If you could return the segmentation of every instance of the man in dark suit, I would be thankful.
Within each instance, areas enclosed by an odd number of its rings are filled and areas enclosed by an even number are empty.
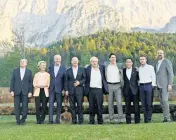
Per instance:
[[[55,61],[54,65],[50,66],[49,69],[50,78],[49,99],[49,124],[53,124],[53,114],[54,102],[56,98],[57,106],[57,112],[55,122],[57,124],[61,123],[60,122],[60,117],[62,105],[62,93],[64,89],[65,85],[65,74],[66,70],[64,66],[61,65],[61,56],[59,55],[55,55],[54,58],[54,63]]]
[[[134,109],[135,113],[135,117],[134,119],[135,123],[140,123],[140,117],[139,100],[139,94],[138,89],[139,91],[138,83],[139,77],[138,72],[136,68],[132,67],[133,64],[132,59],[128,58],[127,60],[126,58],[126,68],[123,69],[123,76],[124,82],[123,93],[125,98],[126,110],[126,123],[129,124],[131,123],[131,102],[133,102]]]
[[[95,116],[95,107],[97,110],[97,114],[98,124],[103,124],[103,118],[102,114],[103,108],[103,93],[108,93],[108,89],[106,80],[105,79],[105,71],[103,66],[99,66],[98,63],[98,58],[96,57],[91,57],[90,62],[91,62],[91,66],[88,66],[86,70],[86,75],[85,92],[87,94],[89,94],[89,106],[90,116],[90,120],[89,124],[94,124],[95,122],[94,118]]]
[[[78,116],[79,124],[82,124],[83,122],[83,117],[82,104],[83,102],[84,86],[86,78],[85,69],[78,66],[78,59],[77,57],[73,57],[71,63],[72,63],[72,67],[68,69],[67,68],[66,75],[66,95],[69,95],[70,106],[71,110],[72,118],[72,122],[73,124],[77,124],[76,107],[75,103],[76,105],[77,103]]]
[[[13,98],[14,96],[14,105],[16,120],[17,125],[24,124],[27,117],[28,111],[28,97],[31,97],[32,95],[32,74],[31,70],[30,70],[26,68],[27,64],[28,63],[26,59],[21,59],[20,62],[20,67],[16,69],[14,69],[12,74],[10,88],[10,93]],[[22,107],[20,107],[20,103],[22,103]],[[22,116],[20,119],[20,115],[22,114]],[[22,110],[19,109],[22,108]]]

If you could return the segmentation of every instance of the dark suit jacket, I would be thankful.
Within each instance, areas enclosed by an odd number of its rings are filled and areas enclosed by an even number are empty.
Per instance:
[[[102,89],[104,94],[108,94],[108,88],[105,76],[105,70],[104,66],[100,65],[102,66],[99,67],[102,78]],[[91,78],[90,80],[91,76],[91,66],[88,66],[86,69],[86,77],[85,90],[85,94],[88,95],[90,88],[90,82]]]
[[[28,93],[32,93],[33,89],[32,82],[33,84],[32,79],[32,74],[31,70],[30,70],[26,68],[24,76],[22,82],[21,79],[20,72],[20,68],[16,68],[18,69],[14,69],[12,74],[10,88],[10,92],[12,92],[13,91],[15,95],[19,95],[22,92],[23,95],[28,95]]]
[[[124,96],[127,95],[128,95],[129,89],[130,88],[133,94],[136,95],[138,92],[138,85],[139,75],[137,70],[135,69],[137,68],[132,68],[132,71],[130,81],[128,78],[126,74],[126,68],[124,68],[123,71],[123,75],[124,83],[123,92]]]
[[[50,75],[50,85],[49,92],[52,93],[50,92],[62,93],[62,90],[65,89],[65,75],[66,69],[65,67],[61,65],[58,72],[56,77],[55,78],[54,69],[54,65],[53,65],[49,67],[49,71],[48,71]]]
[[[78,67],[78,70],[77,75],[75,80],[73,73],[73,69],[71,68],[67,69],[66,72],[66,86],[67,84],[66,89],[68,91],[70,95],[74,94],[74,92],[78,93],[79,94],[84,93],[84,86],[86,79],[85,69],[80,67]],[[74,83],[75,81],[79,81],[80,83],[80,85],[76,87],[74,87]]]

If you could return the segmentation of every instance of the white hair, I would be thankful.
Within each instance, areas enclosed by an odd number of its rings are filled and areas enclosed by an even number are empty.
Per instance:
[[[72,62],[75,60],[79,61],[77,57],[73,57],[71,61]]]
[[[54,60],[56,57],[60,57],[61,59],[61,55],[54,55]]]
[[[98,58],[94,56],[90,58],[90,62],[94,61],[92,60],[97,60],[98,62]]]

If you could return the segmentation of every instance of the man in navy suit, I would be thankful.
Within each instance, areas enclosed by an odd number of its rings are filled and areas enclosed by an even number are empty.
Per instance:
[[[28,111],[28,97],[31,97],[32,95],[32,74],[31,70],[30,70],[26,68],[28,61],[25,59],[21,59],[20,62],[20,67],[16,69],[14,69],[12,74],[10,88],[10,93],[13,98],[14,96],[14,105],[16,120],[17,125],[19,125],[24,124],[27,117]],[[22,103],[22,110],[20,110],[20,103]],[[21,113],[22,115],[21,120],[20,117]]]
[[[73,124],[77,124],[76,108],[76,104],[77,104],[78,116],[79,124],[82,124],[83,122],[83,114],[82,107],[84,91],[84,86],[86,78],[85,69],[81,67],[78,66],[78,59],[77,57],[73,57],[71,63],[72,63],[72,67],[68,69],[67,68],[66,75],[66,94],[69,95],[70,106],[71,110],[72,118],[72,122]]]
[[[98,63],[98,59],[97,57],[93,57],[90,59],[91,65],[86,68],[86,75],[85,92],[87,94],[89,94],[89,106],[90,116],[90,120],[89,124],[94,124],[95,122],[94,117],[95,119],[95,108],[97,108],[97,114],[98,124],[103,124],[103,118],[102,114],[103,108],[103,93],[108,93],[108,89],[106,80],[105,79],[105,71],[103,66],[99,66]]]
[[[62,93],[64,89],[65,85],[65,74],[66,70],[64,66],[61,65],[61,56],[59,55],[55,55],[54,58],[54,65],[53,65],[49,67],[50,80],[50,84],[49,93],[50,91],[49,98],[49,124],[53,124],[53,114],[54,102],[56,98],[57,106],[57,111],[55,123],[58,124],[60,123],[60,117],[62,105]]]

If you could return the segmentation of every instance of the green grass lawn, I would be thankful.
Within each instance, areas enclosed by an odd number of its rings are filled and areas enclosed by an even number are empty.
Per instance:
[[[87,120],[86,119],[85,124],[81,125],[62,125],[64,124],[56,125],[57,124],[50,125],[46,123],[47,124],[39,125],[35,124],[35,116],[28,116],[28,119],[26,125],[17,126],[15,123],[14,116],[0,116],[0,140],[176,140],[176,124],[175,122],[169,123],[162,123],[162,114],[156,115],[155,113],[153,116],[153,121],[155,122],[148,124],[144,124],[143,122],[140,124],[130,124],[132,125],[122,124],[123,125],[116,124],[112,125],[108,123],[108,119],[103,125],[91,125],[87,124]]]

